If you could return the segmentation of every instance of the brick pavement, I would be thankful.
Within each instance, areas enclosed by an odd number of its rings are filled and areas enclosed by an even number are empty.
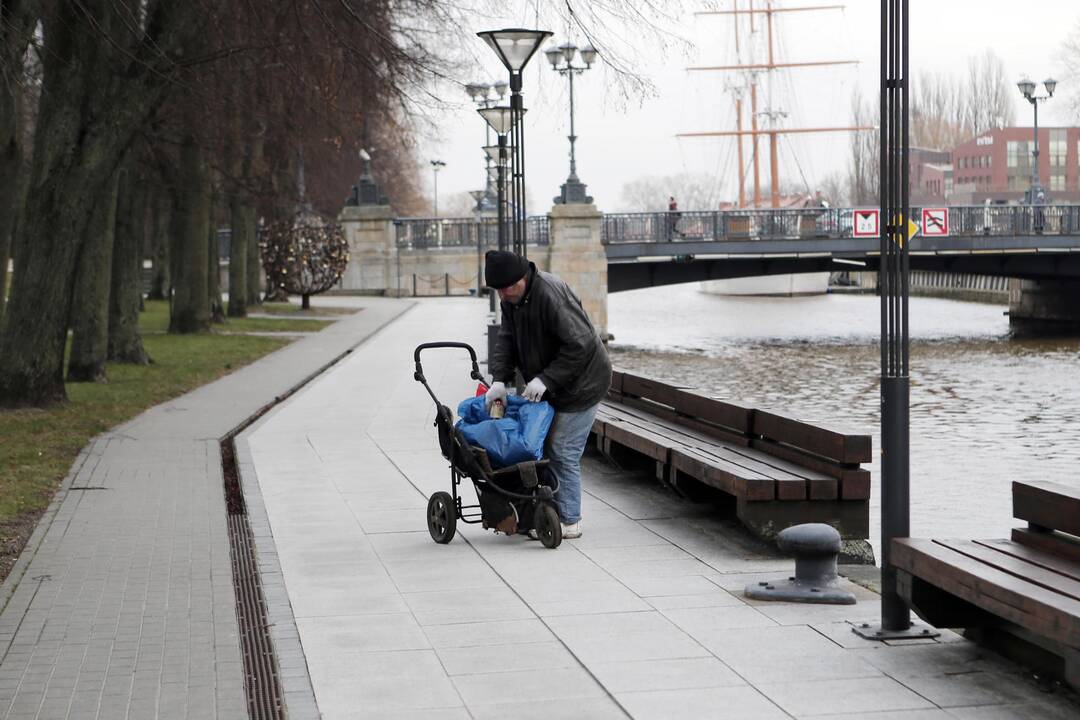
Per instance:
[[[364,300],[362,311],[202,388],[157,407],[94,439],[80,454],[8,579],[0,588],[0,717],[22,718],[240,718],[247,717],[218,440],[277,396],[285,393],[411,306],[407,301]]]

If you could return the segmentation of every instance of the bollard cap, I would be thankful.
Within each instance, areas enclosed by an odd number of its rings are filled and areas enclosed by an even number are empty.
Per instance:
[[[782,552],[798,556],[817,555],[837,555],[841,549],[841,540],[839,532],[830,525],[822,523],[807,523],[790,527],[780,532],[777,536],[777,546]]]

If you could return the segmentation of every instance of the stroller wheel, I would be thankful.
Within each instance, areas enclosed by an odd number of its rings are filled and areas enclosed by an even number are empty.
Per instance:
[[[543,545],[550,549],[558,547],[562,540],[562,533],[561,524],[556,510],[549,503],[539,503],[536,508],[534,518],[534,526]]]
[[[433,540],[437,543],[444,544],[448,543],[453,539],[456,529],[457,510],[453,498],[449,493],[440,491],[433,494],[429,499],[427,510],[427,520],[429,532]]]

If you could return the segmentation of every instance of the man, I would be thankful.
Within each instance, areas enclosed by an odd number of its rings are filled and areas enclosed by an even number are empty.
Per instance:
[[[611,364],[604,346],[577,297],[567,284],[555,275],[538,270],[533,263],[508,251],[488,251],[485,260],[485,283],[498,292],[501,302],[502,322],[489,368],[494,381],[486,396],[488,407],[496,400],[505,400],[507,383],[513,383],[515,370],[519,370],[527,383],[522,396],[531,401],[547,400],[557,412],[545,443],[549,469],[560,484],[555,500],[562,525],[563,538],[570,539],[581,537],[581,475],[580,462],[599,403],[608,390],[611,379]]]

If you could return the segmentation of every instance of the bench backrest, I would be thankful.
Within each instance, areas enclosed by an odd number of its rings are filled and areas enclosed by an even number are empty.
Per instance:
[[[1013,481],[1012,488],[1014,518],[1026,521],[1032,525],[1045,530],[1055,530],[1074,535],[1080,536],[1080,488],[1067,486],[1047,481],[1037,481],[1027,482]]]
[[[614,371],[609,396],[612,400],[642,405],[668,417],[685,420],[697,429],[710,429],[720,438],[740,438],[757,449],[788,460],[806,459],[810,465],[820,465],[814,469],[826,472],[825,466],[831,465],[857,468],[859,463],[872,461],[870,435],[848,434],[767,411],[744,407],[714,398],[699,390],[674,385],[620,371]]]

